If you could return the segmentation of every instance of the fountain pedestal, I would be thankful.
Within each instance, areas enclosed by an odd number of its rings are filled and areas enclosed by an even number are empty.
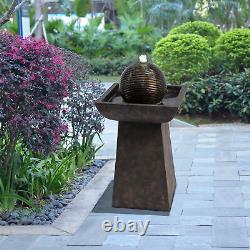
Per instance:
[[[169,121],[172,120],[178,109],[186,91],[186,87],[182,86],[168,86],[169,92],[163,100],[162,104],[153,105],[149,104],[144,104],[118,103],[113,101],[115,97],[119,96],[119,88],[118,84],[114,84],[96,103],[98,110],[106,117],[110,119],[119,121],[118,130],[117,147],[115,171],[113,194],[113,207],[166,211],[170,211],[175,191],[176,185],[169,128]]]

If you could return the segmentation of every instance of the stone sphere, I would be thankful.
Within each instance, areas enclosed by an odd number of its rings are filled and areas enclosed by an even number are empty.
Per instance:
[[[141,62],[136,64],[131,65],[125,69],[121,76],[120,87],[120,91],[122,96],[126,102],[131,103],[152,104],[156,104],[160,102],[163,98],[166,92],[166,82],[163,74],[159,68],[155,65],[150,63]]]

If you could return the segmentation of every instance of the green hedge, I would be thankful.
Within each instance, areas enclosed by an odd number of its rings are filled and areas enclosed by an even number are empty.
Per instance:
[[[190,34],[180,34],[178,35],[170,35],[162,39],[157,43],[155,48],[153,52],[153,59],[156,64],[163,70],[167,79],[168,80],[173,83],[179,83],[193,79],[204,73],[208,71],[209,67],[210,53],[211,53],[210,48],[206,39],[198,35]]]
[[[169,34],[173,35],[174,34],[194,34],[199,35],[203,37],[208,40],[209,45],[213,47],[215,44],[216,40],[220,37],[221,33],[219,29],[213,24],[208,22],[198,21],[194,21],[192,22],[187,22],[183,24],[172,29]]]
[[[127,66],[136,62],[137,61],[136,58],[125,58],[121,57],[120,59],[119,57],[114,59],[104,58],[97,58],[89,59],[88,62],[90,66],[92,73],[92,74],[99,75],[108,75],[113,76],[120,75]]]
[[[223,113],[226,114],[232,114],[233,116],[237,116],[246,122],[250,122],[250,72],[241,72],[243,73],[231,74],[224,75],[222,74],[213,76],[193,82],[186,82],[189,86],[184,103],[183,103],[181,111],[184,114],[200,114],[219,115]]]
[[[217,40],[216,45],[214,49],[215,53],[215,56],[219,64],[222,64],[223,66],[231,71],[235,72],[239,72],[244,71],[245,68],[250,68],[250,29],[235,29],[228,32],[223,35]]]

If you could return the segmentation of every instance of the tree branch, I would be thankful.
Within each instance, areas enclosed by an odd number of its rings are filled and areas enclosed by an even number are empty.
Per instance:
[[[22,0],[20,4],[18,4],[18,0],[13,0],[11,5],[9,9],[6,12],[0,19],[0,27],[2,26],[9,21],[13,14],[26,3],[30,0]]]

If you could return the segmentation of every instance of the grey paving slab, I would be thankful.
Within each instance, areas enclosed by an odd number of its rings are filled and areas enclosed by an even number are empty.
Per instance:
[[[64,250],[67,246],[68,243],[71,238],[71,236],[39,236],[36,241],[32,245],[29,250],[45,250],[43,249],[53,250],[57,248],[59,249],[63,249]]]
[[[180,218],[182,217],[178,216],[154,216],[156,215],[152,216],[153,215],[149,216],[150,225],[179,225],[180,223]]]
[[[142,237],[138,246],[137,250],[173,250],[176,238],[175,236],[156,236],[158,237],[152,236],[146,236]]]
[[[214,203],[214,207],[225,207],[223,208],[229,207],[233,208],[234,207],[239,208],[244,207],[243,196],[241,190],[241,188],[237,187],[216,187],[215,190],[215,195],[214,193],[215,198]]]
[[[0,249],[3,250],[27,250],[31,249],[32,245],[35,243],[38,238],[37,236],[29,236],[23,235],[13,236],[14,235],[10,236],[6,239],[2,241],[1,242]]]
[[[212,201],[207,201],[191,200],[186,200],[184,201],[183,202],[183,208],[210,208],[214,207],[214,202]]]
[[[231,247],[249,247],[249,243],[247,229],[245,225],[245,221],[244,218],[216,218],[214,224],[212,232],[213,232],[212,239],[212,246],[215,247],[222,247],[226,248]]]
[[[216,187],[240,187],[241,185],[240,179],[239,181],[213,181],[213,186]]]
[[[102,224],[106,217],[94,216],[88,216],[77,232],[68,243],[69,246],[82,246],[86,245],[93,246],[103,245],[103,243],[106,239],[108,235],[109,234],[102,229]]]
[[[211,216],[181,216],[180,219],[180,224],[182,225],[186,225],[203,226],[209,226],[213,225],[213,217]]]
[[[161,236],[173,236],[184,235],[185,233],[185,226],[177,225],[150,225],[147,231],[146,235],[156,236],[160,235]]]
[[[103,245],[113,246],[120,247],[129,246],[136,247],[139,243],[141,237],[138,235],[133,235],[115,234],[111,234],[113,235],[108,235],[106,239],[103,243]]]
[[[207,236],[180,236],[176,238],[175,247],[175,249],[198,249],[209,248],[211,245],[211,237]]]
[[[187,193],[185,194],[175,194],[175,199],[184,200],[192,200],[209,201],[213,201],[214,199],[214,194],[212,193],[206,193],[206,195],[198,193]]]
[[[112,245],[114,246],[110,245],[103,245],[101,246],[69,246],[65,248],[55,248],[55,250],[61,250],[59,249],[66,250],[135,250],[137,249],[136,246],[120,246]]]
[[[205,209],[201,208],[184,208],[183,211],[182,215],[189,216],[210,216],[229,217],[245,217],[250,216],[250,209],[246,208],[209,208]]]
[[[226,167],[222,168],[215,168],[214,173],[214,180],[237,180],[235,181],[239,180],[239,173],[237,168],[231,168]]]

